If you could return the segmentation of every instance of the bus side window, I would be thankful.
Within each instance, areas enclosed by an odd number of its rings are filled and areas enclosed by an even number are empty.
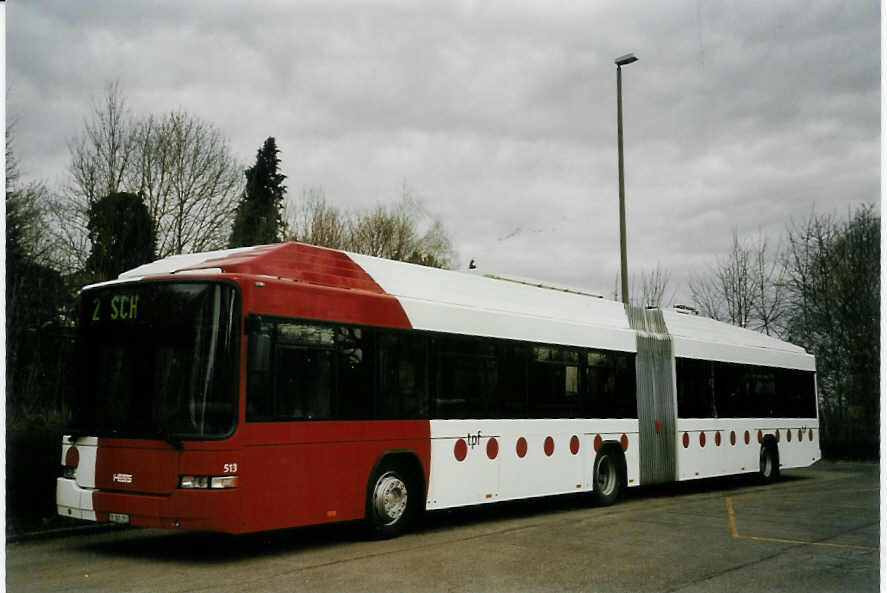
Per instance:
[[[522,344],[503,341],[497,345],[497,378],[493,404],[490,415],[494,417],[509,418],[528,418],[528,406],[527,393],[529,348]]]
[[[273,416],[274,400],[271,365],[274,330],[274,325],[261,319],[257,316],[248,316],[247,321],[247,345],[248,349],[247,372],[247,420],[257,420],[268,419]]]
[[[748,398],[754,410],[752,415],[756,417],[776,417],[784,414],[777,394],[775,374],[773,368],[754,366],[746,366],[745,372]]]
[[[331,415],[331,398],[333,390],[333,361],[334,353],[330,350],[315,348],[282,346],[277,349],[276,358],[277,375],[275,419],[328,419]]]
[[[435,405],[435,413],[437,417],[448,419],[481,418],[490,417],[490,404],[494,401],[498,378],[496,351],[493,343],[459,337],[441,336],[437,341],[437,377]]]
[[[427,340],[422,335],[394,332],[379,333],[377,352],[379,363],[379,380],[375,406],[375,417],[380,419],[401,418],[423,418],[428,417],[425,344]]]
[[[814,383],[814,372],[789,369],[777,369],[776,374],[776,391],[778,395],[780,408],[778,416],[816,418],[816,407]]]
[[[635,353],[617,352],[611,352],[616,388],[618,395],[618,418],[637,418],[637,399],[636,372],[635,368],[636,358]]]
[[[676,363],[677,407],[677,415],[681,418],[711,418],[716,417],[716,409],[723,418],[726,411],[734,405],[732,401],[737,396],[728,385],[736,382],[725,381],[725,373],[712,372],[712,363],[708,361],[685,358],[677,358]],[[714,385],[718,386],[718,404],[715,403]]]
[[[577,351],[557,346],[533,346],[532,357],[529,368],[529,383],[531,412],[534,417],[553,418],[568,418],[580,416],[579,407],[579,355]]]
[[[374,358],[373,339],[375,331],[363,327],[341,326],[336,328],[335,340],[338,357],[336,376],[336,394],[332,415],[337,419],[355,420],[372,418],[373,363]]]
[[[599,418],[637,418],[635,359],[634,353],[594,350],[586,352],[586,415]]]

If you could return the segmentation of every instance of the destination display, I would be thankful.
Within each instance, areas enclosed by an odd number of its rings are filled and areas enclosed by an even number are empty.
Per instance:
[[[203,282],[169,282],[134,285],[122,285],[99,288],[84,292],[81,313],[81,324],[84,329],[91,329],[150,325],[175,326],[183,324],[187,325],[192,320],[201,316],[203,308],[217,306],[212,302],[228,292],[217,293],[215,288],[219,285]],[[226,296],[225,301],[231,303]]]
[[[114,321],[122,320],[134,320],[138,319],[139,305],[142,296],[138,294],[107,294],[99,296],[94,296],[91,300],[91,321],[96,322],[104,320],[102,319]]]

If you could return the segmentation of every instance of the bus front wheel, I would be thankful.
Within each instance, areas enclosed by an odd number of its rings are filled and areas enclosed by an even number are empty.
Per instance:
[[[593,472],[593,492],[595,500],[601,506],[610,506],[617,500],[622,488],[622,460],[620,455],[616,454],[612,448],[607,447],[600,450],[595,460]]]
[[[389,466],[378,469],[371,478],[369,485],[367,507],[367,519],[372,536],[382,538],[394,537],[402,532],[408,525],[415,503],[413,499],[418,494],[410,486],[410,481],[406,472],[396,466]]]

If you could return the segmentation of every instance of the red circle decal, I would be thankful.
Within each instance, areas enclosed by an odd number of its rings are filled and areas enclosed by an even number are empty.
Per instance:
[[[689,443],[690,441],[688,433],[684,432],[682,439],[682,443],[684,448],[688,448],[689,447]]]
[[[79,466],[79,451],[77,447],[72,445],[67,451],[65,457],[64,463],[65,467],[76,468]]]
[[[730,438],[731,446],[735,446],[736,442],[736,436],[735,431],[732,431],[731,429]]]
[[[797,438],[799,442],[803,440],[803,433],[802,429],[798,429],[798,434]]]
[[[763,439],[763,435],[762,430],[759,430],[757,434],[757,439],[759,443],[762,443]]]
[[[600,435],[596,435],[593,444],[595,452],[598,452],[602,444],[602,438]]]
[[[498,442],[495,438],[491,437],[488,441],[486,449],[487,455],[491,460],[496,458],[498,454],[499,450]]]
[[[627,451],[629,444],[629,440],[626,434],[622,434],[620,438],[620,443],[622,447],[623,451]]]
[[[715,442],[716,446],[720,446],[721,444],[721,434],[720,432],[716,432],[715,435]]]
[[[527,453],[528,447],[526,439],[524,437],[520,437],[516,444],[516,452],[519,458],[523,458]]]
[[[706,443],[706,439],[705,432],[701,431],[699,435],[699,443],[701,447],[704,447]]]
[[[555,445],[552,437],[548,436],[544,442],[544,451],[547,456],[551,456],[553,454]]]
[[[744,433],[744,440],[746,445],[748,445],[750,442],[750,435],[748,430],[747,429]]]
[[[578,454],[580,447],[580,442],[579,437],[575,435],[571,437],[570,444],[570,452],[574,455]]]
[[[455,443],[454,450],[454,454],[456,459],[461,462],[467,457],[467,445],[464,439],[460,439]]]

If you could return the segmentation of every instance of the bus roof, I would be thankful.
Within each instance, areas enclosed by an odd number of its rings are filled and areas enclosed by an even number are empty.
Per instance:
[[[292,242],[173,256],[140,266],[120,275],[119,281],[165,275],[193,275],[242,274],[285,279],[328,287],[387,294],[397,299],[414,329],[631,351],[636,349],[635,331],[631,327],[623,303],[575,291],[554,290],[527,282],[518,283],[474,273],[445,270]],[[677,356],[813,369],[815,362],[802,348],[770,336],[700,316],[663,309],[662,314]]]

